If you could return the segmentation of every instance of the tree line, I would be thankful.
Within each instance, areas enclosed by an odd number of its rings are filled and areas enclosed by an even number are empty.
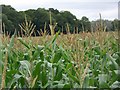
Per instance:
[[[116,19],[112,21],[108,20],[101,20],[99,19],[95,21],[91,21],[91,22],[88,20],[90,19],[85,16],[84,15],[81,19],[77,19],[75,15],[74,15],[68,11],[60,11],[56,9],[52,8],[46,9],[45,8],[31,9],[24,11],[19,11],[19,12],[14,9],[14,8],[9,5],[1,5],[2,7],[2,29],[3,33],[11,35],[13,35],[16,30],[17,34],[22,35],[20,34],[25,34],[25,32],[22,27],[23,26],[26,24],[24,23],[26,19],[30,24],[30,22],[32,23],[31,25],[35,26],[34,29],[34,33],[32,33],[33,37],[34,35],[39,36],[41,32],[46,32],[44,31],[45,29],[48,34],[51,34],[50,27],[50,25],[54,26],[54,32],[58,32],[59,31],[65,34],[69,31],[71,33],[78,33],[83,31],[85,32],[89,32],[97,30],[97,29],[100,25],[100,21],[102,21],[102,27],[106,27],[104,29],[107,31],[113,31],[117,30],[118,26],[118,20]]]

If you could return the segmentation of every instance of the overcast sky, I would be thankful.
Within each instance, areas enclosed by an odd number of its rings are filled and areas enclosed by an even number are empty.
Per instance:
[[[87,16],[90,20],[94,20],[99,19],[99,13],[103,14],[102,15],[102,18],[105,19],[114,20],[112,19],[118,18],[118,1],[120,0],[58,0],[60,1],[56,0],[0,0],[0,2],[1,4],[10,5],[18,11],[21,11],[29,9],[46,8],[46,9],[50,8],[54,8],[59,10],[60,11],[66,11],[66,10],[71,12],[73,14],[79,19],[81,19],[82,16]]]

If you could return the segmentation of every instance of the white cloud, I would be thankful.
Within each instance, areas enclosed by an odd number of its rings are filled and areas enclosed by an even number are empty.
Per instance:
[[[20,10],[32,9],[36,9],[40,7],[41,8],[54,8],[60,10],[67,10],[74,14],[75,16],[76,14],[76,17],[80,19],[83,16],[87,16],[91,20],[98,19],[99,17],[99,13],[101,13],[103,18],[108,19],[113,19],[118,17],[118,13],[117,15],[118,9],[117,11],[118,6],[117,2],[120,0],[98,0],[100,1],[94,0],[0,0],[0,3],[3,4],[10,5],[14,8],[19,11]]]
[[[118,18],[118,9],[117,8],[113,8],[113,9],[105,11],[103,11],[101,12],[104,19],[105,18],[107,17],[108,18],[115,19],[113,18]]]
[[[118,18],[118,9],[117,8],[113,8],[109,10],[103,10],[105,9],[101,10],[92,10],[94,11],[90,10],[86,10],[74,9],[64,9],[68,11],[70,11],[72,14],[77,15],[75,16],[79,19],[83,18],[81,17],[84,16],[88,17],[90,21],[92,20],[96,20],[100,18],[99,13],[101,13],[102,17],[102,19],[106,19],[113,20],[116,18]],[[61,8],[60,10],[62,10]]]

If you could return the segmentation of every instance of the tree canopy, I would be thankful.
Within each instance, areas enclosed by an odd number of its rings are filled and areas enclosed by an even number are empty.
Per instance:
[[[88,32],[92,31],[91,30],[91,28],[94,28],[95,30],[95,25],[93,24],[97,22],[100,20],[90,22],[89,20],[90,19],[85,16],[84,15],[81,19],[77,19],[76,16],[71,13],[72,12],[66,11],[58,11],[57,9],[51,8],[47,9],[43,8],[39,8],[35,10],[36,9],[31,9],[24,11],[19,11],[19,12],[14,9],[14,8],[9,5],[1,5],[2,7],[2,22],[3,20],[2,28],[4,33],[12,35],[16,29],[17,33],[21,34],[21,32],[22,32],[20,27],[19,24],[23,23],[25,20],[25,15],[27,19],[27,20],[32,22],[36,26],[34,31],[36,35],[40,35],[37,33],[45,30],[43,29],[46,29],[48,34],[50,34],[50,26],[49,28],[50,20],[50,11],[51,13],[51,17],[52,25],[57,24],[55,28],[54,27],[55,32],[59,31],[65,33],[69,32],[67,30],[68,26],[69,28],[70,33],[73,33],[76,29],[79,32],[83,31]],[[109,31],[113,30],[112,31],[116,30],[118,26],[117,25],[117,19],[116,19],[113,21],[103,20],[103,21],[107,26],[107,30]]]

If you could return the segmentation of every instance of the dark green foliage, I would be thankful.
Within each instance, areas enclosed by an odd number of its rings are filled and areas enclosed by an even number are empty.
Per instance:
[[[30,21],[36,25],[36,27],[34,31],[35,35],[39,35],[38,31],[39,32],[41,32],[42,29],[43,33],[45,28],[48,34],[50,34],[50,26],[49,28],[50,20],[50,13],[51,11],[52,19],[52,24],[57,24],[56,28],[55,29],[55,33],[59,31],[65,33],[67,33],[68,32],[67,27],[68,29],[67,24],[69,24],[69,30],[70,28],[69,32],[72,33],[74,32],[76,26],[76,28],[78,27],[80,32],[82,30],[82,26],[81,21],[76,18],[76,16],[75,16],[71,13],[67,11],[62,11],[60,12],[56,9],[50,8],[47,10],[43,8],[38,8],[37,10],[31,9],[24,11],[19,11],[19,12],[15,10],[15,9],[8,5],[9,6],[5,5],[2,5],[3,16],[2,19],[3,17],[3,22],[5,25],[5,33],[7,34],[6,32],[10,33],[11,36],[14,32],[16,28],[17,33],[20,34],[24,34],[21,30],[19,26],[19,24],[23,23],[25,20],[25,16],[26,16],[28,21]],[[45,25],[46,23],[46,27]]]
[[[16,30],[18,35],[24,34],[21,30],[19,26],[19,24],[23,23],[25,19],[25,15],[26,16],[28,21],[31,21],[34,25],[35,23],[36,27],[33,34],[31,35],[42,35],[41,32],[42,29],[42,32],[46,32],[43,30],[46,30],[47,34],[51,34],[50,31],[50,26],[49,28],[50,20],[50,13],[51,11],[52,19],[52,25],[57,24],[54,30],[55,32],[55,33],[59,31],[65,34],[69,32],[71,33],[79,33],[80,31],[91,32],[92,30],[94,31],[99,27],[98,23],[100,23],[100,20],[90,22],[88,18],[84,16],[80,19],[82,20],[77,19],[75,15],[74,15],[68,11],[58,11],[57,9],[51,8],[50,8],[47,10],[43,8],[38,8],[37,10],[33,9],[31,9],[24,11],[17,11],[9,5],[1,5],[2,7],[3,14],[2,19],[3,17],[3,22],[5,25],[5,32],[7,35],[7,31],[11,36],[14,32],[16,28]],[[116,18],[114,21],[102,20],[103,24],[102,27],[107,31],[113,31],[117,30],[118,26],[118,21]],[[68,27],[67,25],[68,23]],[[69,27],[69,31],[68,30]],[[41,33],[38,33],[39,32]]]
[[[14,35],[15,29],[18,31],[21,29],[19,28],[18,24],[22,23],[24,19],[23,19],[21,14],[18,13],[20,12],[18,12],[13,8],[9,5],[7,7],[6,5],[2,5],[2,9],[3,17],[2,15],[3,22],[5,25],[5,32],[9,31],[8,32],[8,34],[12,35],[13,33]],[[6,15],[6,16],[5,17],[5,15]],[[12,27],[9,27],[10,26]]]
[[[9,31],[9,35],[11,33],[14,33],[15,27],[13,24],[14,23],[10,20],[8,18],[5,14],[2,14],[2,16],[3,26],[2,24],[3,28],[2,26],[3,33],[6,33],[6,35]]]
[[[81,20],[82,27],[83,31],[90,32],[91,30],[91,24],[88,18],[84,16],[83,16]]]

